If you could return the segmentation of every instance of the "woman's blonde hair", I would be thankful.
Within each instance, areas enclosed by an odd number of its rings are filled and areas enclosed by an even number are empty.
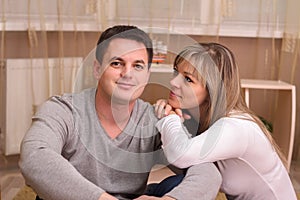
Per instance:
[[[286,160],[267,128],[254,112],[250,109],[246,105],[242,94],[238,67],[233,54],[227,47],[217,43],[199,43],[185,47],[176,57],[174,63],[174,67],[184,62],[187,62],[195,68],[194,72],[203,85],[205,86],[209,94],[207,100],[200,106],[200,117],[198,133],[199,134],[208,129],[214,122],[222,117],[230,116],[233,110],[236,116],[237,113],[246,114],[250,116],[249,120],[251,120],[257,123],[272,145],[280,157],[283,163],[286,165]]]

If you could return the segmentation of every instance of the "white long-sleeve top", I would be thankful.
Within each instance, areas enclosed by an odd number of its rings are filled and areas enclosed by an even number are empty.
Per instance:
[[[228,199],[259,200],[297,200],[296,195],[287,171],[281,161],[278,155],[262,131],[256,123],[250,120],[245,119],[245,116],[225,117],[218,120],[207,130],[200,135],[192,138],[177,115],[170,115],[161,119],[156,125],[162,136],[163,148],[169,162],[180,168],[185,168],[197,164],[207,162],[217,162],[217,164],[223,179],[221,190],[228,195]]]

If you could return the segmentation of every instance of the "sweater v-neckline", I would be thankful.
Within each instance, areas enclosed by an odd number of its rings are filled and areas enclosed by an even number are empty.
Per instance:
[[[127,123],[123,129],[123,131],[122,129],[119,135],[114,138],[110,137],[108,133],[104,127],[103,126],[99,119],[96,108],[96,99],[95,101],[96,95],[96,88],[92,97],[92,102],[94,103],[90,104],[94,107],[93,110],[94,111],[93,113],[95,118],[97,119],[99,127],[105,135],[109,141],[116,142],[121,141],[125,138],[126,138],[128,134],[126,134],[126,133],[131,131],[132,127],[132,119],[136,114],[137,113],[136,109],[138,102],[138,100],[136,100],[136,102],[130,115],[129,119]]]

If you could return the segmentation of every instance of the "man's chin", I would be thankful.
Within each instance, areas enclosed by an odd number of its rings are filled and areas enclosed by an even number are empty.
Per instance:
[[[138,99],[139,96],[138,96],[134,94],[130,96],[128,96],[128,92],[126,95],[122,95],[118,94],[119,95],[114,95],[112,99],[112,102],[117,104],[128,105],[134,102]]]
[[[130,98],[125,98],[115,97],[112,99],[112,103],[114,104],[125,105],[129,105],[129,103],[135,101]]]

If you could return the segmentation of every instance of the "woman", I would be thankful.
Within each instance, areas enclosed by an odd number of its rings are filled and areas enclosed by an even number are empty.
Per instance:
[[[159,100],[154,107],[160,120],[156,125],[161,133],[164,151],[169,161],[177,167],[185,168],[197,164],[207,162],[215,162],[223,178],[221,189],[226,195],[228,199],[243,199],[290,200],[297,199],[290,179],[284,164],[284,158],[264,125],[259,119],[245,104],[242,96],[238,69],[232,52],[223,45],[215,43],[201,43],[186,47],[174,60],[174,77],[171,81],[171,91],[168,100]],[[182,125],[185,113],[192,118]],[[190,133],[195,136],[191,138]]]

